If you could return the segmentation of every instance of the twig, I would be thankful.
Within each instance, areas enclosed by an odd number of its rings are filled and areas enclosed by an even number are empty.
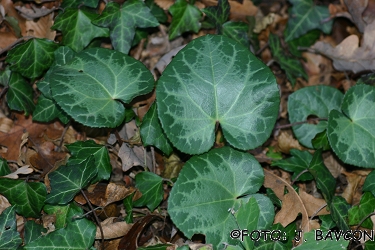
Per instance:
[[[265,49],[269,46],[269,42],[266,43],[266,44],[255,53],[255,55],[258,55]]]
[[[155,151],[153,146],[149,147],[151,148],[152,164],[153,171],[155,174],[156,168],[156,164]]]
[[[314,213],[310,218],[310,220],[316,216],[320,211],[328,205],[327,203],[323,205],[319,208],[318,209],[318,210],[314,212]]]
[[[90,201],[82,189],[81,188],[81,193],[85,199],[90,208],[93,212],[94,217],[97,224],[100,230],[101,236],[101,249],[103,250],[105,249],[104,244],[104,233],[98,217],[97,216],[95,211]]]
[[[309,119],[305,121],[297,122],[289,124],[281,125],[276,126],[275,129],[281,129],[288,128],[293,126],[307,123],[313,121],[326,121],[329,119],[327,118],[311,118],[313,119]]]
[[[65,126],[61,136],[60,138],[60,142],[59,145],[56,150],[58,152],[60,152],[61,149],[63,144],[65,134],[66,134],[69,127],[70,127],[71,119]]]
[[[310,170],[306,169],[302,171],[294,178],[294,181],[293,179],[290,185],[293,185],[298,179],[301,175],[309,171]]]
[[[363,222],[368,218],[374,215],[375,215],[375,212],[373,212],[369,214],[362,219],[356,227],[355,231],[356,230],[358,230],[358,229]]]
[[[118,142],[120,147],[122,146],[123,142],[123,140],[120,135],[117,129],[114,129],[114,133],[116,138]]]
[[[0,100],[3,96],[4,95],[5,95],[9,88],[9,86],[5,86],[7,87],[4,87],[0,93]]]
[[[19,43],[25,40],[31,39],[35,37],[32,36],[26,36],[22,37],[18,39],[14,42],[2,50],[0,51],[0,55],[7,51],[11,50],[13,47],[14,46]]]

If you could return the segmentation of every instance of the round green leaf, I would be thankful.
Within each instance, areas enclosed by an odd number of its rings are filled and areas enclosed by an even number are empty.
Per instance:
[[[348,90],[345,95],[341,107],[341,112],[334,110],[330,111],[327,132],[328,138],[332,148],[339,158],[345,163],[368,168],[375,168],[375,125],[375,88],[367,85],[356,85]]]
[[[238,228],[236,218],[228,210],[233,211],[237,211],[243,199],[248,195],[253,194],[258,191],[264,180],[264,174],[260,165],[253,156],[247,153],[240,152],[228,147],[214,149],[204,154],[193,157],[186,162],[170,194],[168,202],[168,211],[174,224],[188,237],[190,238],[195,234],[201,233],[206,235],[206,243],[213,243],[215,250],[223,241],[233,245],[238,244],[238,241],[230,239],[230,230]]]
[[[62,109],[75,120],[85,125],[93,127],[116,127],[125,119],[125,109],[122,103],[128,103],[136,96],[148,93],[153,89],[154,81],[153,77],[149,70],[140,62],[131,57],[116,51],[100,48],[92,48],[79,53],[75,57],[66,64],[54,69],[49,78],[51,91],[55,100]]]
[[[207,35],[194,40],[179,52],[167,67],[158,81],[157,90],[157,103],[159,117],[163,128],[171,142],[181,151],[191,154],[198,154],[208,151],[214,143],[215,126],[219,123],[223,131],[225,139],[234,147],[245,150],[254,148],[262,144],[269,136],[274,126],[278,113],[280,100],[278,87],[274,76],[270,70],[246,48],[235,41],[223,36]]]
[[[291,94],[288,99],[288,107],[289,119],[291,123],[306,121],[309,115],[314,115],[320,118],[327,118],[331,110],[339,108],[342,101],[343,95],[340,91],[334,88],[322,85],[306,87]],[[313,148],[311,140],[319,133],[325,130],[327,126],[327,121],[320,121],[316,125],[307,123],[300,125],[293,126],[293,131],[300,143],[309,148]]]

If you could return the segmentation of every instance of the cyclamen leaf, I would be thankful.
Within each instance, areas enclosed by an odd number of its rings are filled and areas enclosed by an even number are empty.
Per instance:
[[[341,111],[333,110],[329,113],[328,128],[327,133],[330,144],[333,150],[336,154],[343,162],[357,166],[371,168],[375,168],[375,127],[373,126],[375,121],[375,88],[371,86],[361,84],[351,88],[346,92],[341,105]]]
[[[14,205],[17,213],[26,217],[40,217],[40,212],[44,204],[46,198],[47,192],[46,188],[44,184],[39,182],[27,182],[24,180],[17,180],[2,178],[0,178],[0,193],[8,199],[10,203]]]
[[[141,198],[132,202],[135,207],[143,206],[147,205],[146,206],[152,211],[159,205],[163,198],[163,185],[162,187],[163,179],[159,176],[150,172],[142,172],[137,174],[135,178],[136,186],[142,194]]]
[[[305,72],[301,63],[298,59],[295,59],[288,56],[287,55],[282,47],[279,39],[277,35],[271,34],[270,34],[269,38],[269,42],[272,53],[275,59],[279,64],[280,66],[285,72],[289,81],[291,82],[292,86],[294,86],[296,82],[296,78],[301,77],[307,80],[308,76],[306,72]]]
[[[185,0],[178,0],[168,9],[173,18],[170,26],[169,35],[169,39],[171,40],[179,36],[183,33],[188,31],[192,31],[196,33],[199,31],[201,25],[198,21],[201,19],[202,15],[201,11],[196,7]]]
[[[33,121],[46,122],[52,121],[53,120],[57,118],[59,118],[61,122],[65,124],[69,122],[69,118],[61,109],[56,103],[55,101],[47,98],[42,94],[38,97],[38,102],[33,113],[33,118],[32,116]]]
[[[50,40],[37,38],[33,38],[24,43],[21,44],[9,51],[7,56],[6,61],[11,64],[10,68],[11,70],[19,73],[23,76],[31,79],[35,79],[45,73],[43,72],[48,69],[52,63],[54,59],[54,51],[58,48],[58,44],[57,44]]]
[[[68,8],[62,13],[57,16],[54,24],[50,29],[61,30],[63,36],[62,43],[68,46],[75,51],[78,52],[84,49],[94,38],[101,37],[108,37],[108,29],[96,26],[91,23],[91,21],[98,17],[98,14],[84,8],[76,9]]]
[[[94,162],[93,157],[91,157],[83,163],[76,165],[67,165],[61,166],[56,170],[49,174],[49,178],[51,185],[51,192],[47,195],[46,203],[53,204],[59,204],[64,205],[71,201],[78,192],[82,189],[86,187],[97,174],[97,168]]]
[[[16,249],[22,244],[22,240],[17,230],[15,207],[16,206],[12,206],[7,208],[0,214],[0,249]]]
[[[151,14],[150,9],[146,6],[144,2],[140,0],[127,0],[121,7],[118,3],[112,2],[108,3],[100,16],[93,20],[93,24],[103,27],[106,27],[110,29],[110,36],[112,44],[115,49],[116,50],[126,54],[129,52],[135,34],[135,30],[137,27],[141,28],[154,27],[159,25],[159,23],[155,17]]]
[[[162,127],[171,143],[184,153],[195,154],[206,152],[214,145],[215,127],[220,124],[224,137],[228,143],[237,148],[244,150],[255,148],[260,145],[269,137],[278,114],[280,100],[278,87],[274,76],[270,70],[246,48],[233,40],[223,36],[208,35],[196,39],[191,42],[178,53],[164,71],[156,86],[158,112]]]
[[[125,108],[123,103],[128,103],[136,96],[149,93],[153,89],[154,79],[150,71],[140,62],[131,57],[116,51],[100,48],[92,48],[79,53],[74,58],[66,64],[56,68],[52,71],[50,79],[50,87],[52,91],[54,99],[63,110],[76,121],[88,126],[95,127],[116,127],[125,119]]]
[[[108,151],[104,145],[100,145],[91,140],[86,141],[78,141],[74,143],[65,146],[70,150],[71,156],[68,160],[69,164],[80,164],[86,160],[92,155],[94,156],[96,168],[97,168],[97,176],[91,182],[98,182],[102,180],[108,180],[112,171],[112,167],[111,165]]]
[[[326,33],[330,33],[332,28],[333,20],[327,21],[325,20],[331,17],[327,6],[315,6],[312,0],[288,0],[293,6],[289,11],[289,16],[287,28],[285,30],[285,41],[289,41],[299,37],[311,30],[315,29],[319,29]]]
[[[144,117],[140,128],[140,132],[143,144],[146,146],[152,145],[158,148],[163,151],[166,155],[170,155],[173,150],[168,140],[161,127],[160,121],[159,121],[157,112],[156,103],[154,103],[148,111]]]
[[[237,151],[229,147],[214,149],[204,154],[194,156],[187,161],[181,171],[172,189],[168,202],[168,211],[174,224],[189,238],[196,234],[201,233],[206,236],[206,243],[212,243],[215,249],[222,247],[221,243],[224,242],[233,245],[239,244],[239,241],[231,239],[228,230],[238,228],[236,220],[234,216],[228,211],[238,211],[242,200],[258,191],[264,180],[264,175],[263,170],[260,165],[252,155]]]
[[[322,85],[319,86],[313,86],[300,89],[292,94],[288,98],[288,107],[289,119],[291,123],[306,121],[310,115],[314,115],[320,118],[327,118],[331,110],[335,109],[339,109],[344,95],[338,90],[334,88]],[[313,148],[312,139],[319,133],[323,131],[327,128],[328,121],[320,121],[316,125],[307,123],[300,125],[293,126],[293,131],[300,143],[309,148]]]
[[[9,88],[6,95],[8,104],[10,109],[18,111],[24,111],[26,116],[31,113],[32,113],[35,107],[33,99],[33,90],[30,84],[18,73],[12,71],[9,81]]]

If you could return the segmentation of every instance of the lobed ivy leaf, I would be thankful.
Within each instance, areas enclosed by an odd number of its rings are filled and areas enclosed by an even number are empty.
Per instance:
[[[54,224],[56,228],[57,229],[64,228],[67,224],[71,222],[74,215],[81,213],[82,215],[82,210],[74,203],[70,203],[66,205],[52,205],[46,204],[43,209],[48,215],[54,215],[56,216],[56,220]]]
[[[64,12],[60,14],[56,17],[55,22],[51,29],[59,30],[63,33],[62,43],[77,52],[83,50],[94,38],[101,37],[108,37],[108,29],[96,26],[91,23],[94,19],[100,16],[91,10],[84,8],[77,9],[75,8],[67,8]]]
[[[66,204],[71,201],[74,197],[79,191],[87,186],[97,174],[97,168],[95,164],[94,157],[90,157],[89,159],[85,161],[80,164],[74,165],[73,164],[61,166],[56,170],[51,173],[50,172],[48,177],[50,181],[51,191],[47,196],[46,203],[53,204],[58,204],[62,205]]]
[[[32,79],[34,79],[42,75],[50,66],[54,60],[54,51],[58,48],[58,44],[57,44],[50,40],[38,38],[33,38],[24,43],[21,44],[9,51],[6,60],[10,65],[10,70],[20,73],[23,76]]]
[[[44,94],[41,94],[38,99],[38,101],[34,111],[33,112],[33,118],[32,116],[33,121],[46,122],[52,121],[53,120],[57,118],[63,123],[66,124],[68,123],[70,119],[69,118],[61,109],[56,103],[54,100],[45,97]]]
[[[9,80],[12,72],[9,68],[9,66],[7,66],[4,70],[0,70],[0,85],[5,86],[3,87],[8,87],[9,83]]]
[[[152,145],[160,149],[165,155],[170,155],[173,150],[171,145],[162,129],[160,122],[158,118],[156,102],[150,108],[144,117],[142,123],[140,127],[140,133],[142,140],[144,146]]]
[[[104,145],[100,145],[91,140],[86,141],[77,141],[73,143],[65,146],[70,152],[71,156],[68,160],[69,164],[73,164],[75,165],[81,164],[88,159],[91,155],[94,157],[95,163],[97,170],[97,175],[92,181],[93,183],[98,182],[102,180],[108,180],[111,174],[112,170],[112,166],[110,160],[109,154],[107,149]]]
[[[316,150],[309,165],[309,171],[313,176],[316,182],[317,188],[322,192],[323,196],[327,202],[331,201],[335,193],[336,185],[336,181],[328,169],[324,164],[322,156],[322,150],[320,149]]]
[[[304,48],[312,46],[317,40],[320,36],[320,34],[319,30],[315,29],[314,29],[299,37],[295,39],[288,42],[287,41],[289,51],[291,54],[297,57],[302,57],[302,52],[303,51],[299,50],[299,47],[304,47]]]
[[[123,103],[129,103],[134,97],[148,93],[153,89],[154,79],[149,70],[140,62],[129,56],[117,51],[100,48],[91,48],[77,54],[74,59],[63,65],[54,69],[49,80],[54,99],[63,110],[76,121],[88,126],[95,127],[115,127],[121,124],[125,117],[125,108]]]
[[[331,149],[328,139],[327,135],[326,130],[324,130],[321,132],[316,134],[316,136],[312,139],[311,143],[312,143],[313,148],[318,149],[327,150]]]
[[[168,200],[168,211],[173,222],[184,234],[188,238],[200,233],[206,235],[206,243],[212,243],[215,249],[220,247],[222,242],[234,245],[239,244],[239,241],[231,239],[228,231],[238,227],[235,217],[228,211],[238,211],[242,200],[258,191],[264,180],[264,175],[263,170],[260,165],[253,156],[247,153],[240,152],[229,147],[224,147],[211,150],[207,153],[194,156],[187,161],[181,171],[173,187]],[[251,211],[246,210],[251,215]]]
[[[7,208],[0,214],[0,249],[16,249],[22,244],[22,240],[17,230],[16,215],[15,210],[16,210],[15,206],[11,206]]]
[[[289,81],[291,82],[292,86],[294,86],[298,77],[301,77],[307,80],[308,76],[299,60],[288,56],[285,52],[285,51],[281,46],[280,40],[279,40],[278,36],[271,33],[269,36],[269,43],[274,59],[279,63],[280,67],[284,70]]]
[[[143,28],[159,26],[159,23],[155,17],[151,13],[149,8],[145,4],[142,0],[127,0],[121,7],[118,3],[112,2],[108,3],[100,16],[93,20],[93,24],[103,27],[109,28],[110,34],[111,42],[115,50],[119,51],[123,53],[127,54],[130,50],[135,33],[135,29],[138,27]]]
[[[202,9],[202,12],[205,13],[207,21],[215,27],[216,27],[217,31],[218,34],[222,34],[222,25],[228,20],[230,12],[230,5],[228,1],[229,0],[218,0],[217,5],[218,6],[212,6]]]
[[[362,188],[362,191],[365,192],[371,192],[375,197],[375,170],[372,170],[367,176]]]
[[[169,39],[171,40],[179,36],[183,33],[188,31],[192,31],[196,33],[199,31],[201,25],[199,22],[202,16],[202,12],[195,6],[189,3],[185,0],[176,0],[174,4],[169,8],[169,11],[173,17],[170,25],[169,32]]]
[[[4,176],[10,174],[11,172],[11,171],[7,162],[7,160],[0,157],[0,176]]]
[[[360,84],[351,88],[346,92],[342,102],[340,111],[336,110],[332,110],[329,114],[328,126],[327,133],[330,144],[333,150],[336,154],[343,162],[357,166],[371,168],[375,168],[375,153],[375,128],[373,125],[375,121],[375,88],[371,86]]]
[[[11,204],[15,206],[16,212],[21,215],[27,217],[32,217],[36,218],[41,216],[40,212],[44,204],[46,198],[47,192],[46,188],[44,184],[39,182],[27,182],[24,180],[16,180],[4,178],[0,178],[0,193],[8,199]]]
[[[222,34],[228,37],[233,39],[247,48],[249,48],[250,44],[248,34],[249,27],[247,23],[241,22],[236,22],[228,21],[222,25]]]
[[[331,215],[329,214],[325,215],[320,215],[319,218],[322,222],[321,223],[320,229],[321,228],[323,230],[329,230],[335,227],[336,225],[336,224],[333,220]]]
[[[42,234],[46,234],[47,230],[40,224],[37,224],[35,221],[31,220],[27,220],[25,224],[24,237],[24,244],[26,244],[26,245],[40,237]]]
[[[64,0],[61,4],[61,8],[65,9],[70,7],[71,8],[77,8],[81,6],[85,6],[93,8],[95,8],[98,6],[99,0]]]
[[[372,229],[373,229],[373,223],[369,217],[365,220],[362,223],[362,220],[370,214],[374,212],[375,208],[375,198],[371,192],[365,192],[362,196],[359,204],[350,208],[348,212],[349,221],[349,225],[354,226],[361,224],[360,226],[365,228]]]
[[[149,8],[152,15],[153,16],[156,18],[159,23],[166,23],[168,19],[168,17],[163,9],[156,4],[154,0],[145,0],[145,3],[148,8]]]
[[[224,36],[206,35],[192,41],[180,51],[166,68],[159,80],[156,88],[158,113],[162,127],[171,143],[181,151],[190,154],[197,154],[207,152],[214,144],[215,130],[219,124],[227,142],[237,148],[244,150],[255,148],[260,145],[269,137],[278,114],[280,100],[278,87],[274,76],[270,70],[246,48],[233,40]]]
[[[126,214],[124,221],[128,223],[133,223],[133,198],[135,193],[132,194],[128,196],[123,199],[123,204]]]
[[[312,114],[318,118],[327,118],[331,110],[339,108],[343,98],[343,94],[338,90],[329,86],[320,85],[316,86],[306,87],[296,91],[288,97],[288,107],[289,119],[291,123],[306,121]],[[327,128],[327,121],[319,121],[317,125],[306,123],[301,125],[297,125],[292,127],[294,133],[300,143],[309,148],[313,148],[312,139],[319,133],[323,131]]]
[[[9,80],[8,87],[9,88],[6,96],[8,105],[10,109],[18,111],[24,111],[26,116],[33,112],[35,105],[33,99],[33,90],[30,84],[18,73],[12,72]]]
[[[302,171],[304,171],[309,168],[310,163],[313,157],[308,151],[303,151],[295,149],[291,149],[289,153],[293,156],[292,157],[285,159],[273,161],[272,162],[271,166],[277,166],[281,168],[286,171],[291,172],[293,173],[292,177],[293,181]],[[313,176],[309,173],[307,172],[299,176],[298,180],[301,181],[313,180]]]
[[[339,196],[333,196],[331,202],[328,202],[328,207],[331,214],[331,216],[333,220],[336,224],[339,229],[345,231],[350,230],[350,229],[347,222],[348,218],[348,212],[350,208],[350,206],[343,197]]]
[[[299,37],[310,31],[314,29],[319,29],[327,34],[331,32],[333,20],[325,21],[330,18],[330,14],[327,6],[315,6],[312,0],[288,0],[294,6],[289,9],[289,17],[287,26],[285,30],[285,41],[289,41]]]
[[[85,218],[81,218],[83,213],[81,208],[76,207],[75,209],[70,209],[68,215],[69,219],[67,221],[66,227],[58,229],[44,236],[39,237],[30,243],[24,246],[24,250],[38,250],[42,249],[49,250],[54,250],[61,249],[68,250],[87,249],[91,249],[94,242],[95,236],[96,228],[95,224],[91,221]],[[77,219],[73,219],[74,217],[78,217]]]
[[[141,198],[133,202],[134,207],[147,206],[152,212],[159,205],[163,198],[163,178],[153,173],[149,172],[141,172],[136,175],[135,180],[136,184],[135,186],[142,194]]]

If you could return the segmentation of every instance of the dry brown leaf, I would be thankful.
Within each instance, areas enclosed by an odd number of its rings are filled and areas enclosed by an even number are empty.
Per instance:
[[[13,126],[13,120],[10,119],[6,117],[1,117],[0,120],[0,132],[6,133],[10,133],[9,132]]]
[[[338,45],[334,49],[330,44],[323,42],[319,41],[312,46],[313,50],[326,56],[333,60],[333,64],[336,69],[340,71],[351,71],[357,73],[363,71],[371,70],[375,70],[375,21],[366,26],[364,30],[363,40],[359,48],[359,39],[357,35],[351,35],[346,38]]]
[[[0,193],[0,214],[7,208],[11,206],[11,205],[7,199],[2,195]]]
[[[112,218],[108,218],[102,222],[101,221],[101,226],[103,230],[104,238],[105,239],[112,239],[121,237],[127,234],[130,229],[132,228],[133,224],[127,224],[129,223],[123,221],[117,222],[114,221],[118,218],[114,217],[110,217]],[[95,239],[101,239],[101,233],[99,227],[97,226],[96,234]]]
[[[264,172],[265,174],[264,187],[272,189],[276,195],[282,202],[282,206],[281,210],[277,213],[275,217],[274,224],[279,223],[284,227],[295,221],[298,215],[301,214],[302,216],[301,230],[308,233],[312,228],[308,217],[308,213],[304,204],[302,200],[292,186],[288,182],[269,171],[265,169]],[[284,194],[285,187],[288,191],[288,194]]]
[[[274,13],[270,13],[266,16],[262,16],[264,15],[259,11],[255,18],[255,26],[253,30],[254,33],[259,33],[263,30],[267,28],[267,26],[273,23],[275,19],[275,15]]]
[[[351,172],[343,171],[342,173],[346,176],[347,182],[347,186],[344,191],[343,190],[342,197],[350,204],[359,204],[360,199],[362,195],[362,191],[358,189],[363,185],[363,184],[367,176],[370,172],[372,170],[358,170]]]
[[[20,177],[17,175],[22,174],[29,174],[33,172],[34,170],[28,165],[26,165],[19,168],[14,172],[10,174],[3,176],[5,178],[13,179],[17,179]]]
[[[329,85],[331,82],[331,76],[333,69],[331,60],[321,55],[308,52],[303,52],[302,55],[305,60],[301,60],[304,67],[305,71],[308,75],[308,85],[311,86],[321,84]]]
[[[335,179],[341,174],[344,169],[343,165],[337,160],[336,156],[333,155],[331,151],[323,153],[323,158],[324,164],[328,169],[332,175]]]
[[[345,3],[352,18],[352,20],[356,25],[360,32],[364,32],[364,31],[366,24],[363,19],[362,16],[362,14],[366,8],[368,4],[368,0],[344,0]]]
[[[230,7],[230,15],[229,19],[241,20],[246,21],[246,16],[254,16],[256,15],[258,11],[258,7],[255,6],[251,0],[245,0],[241,1],[229,0]],[[217,4],[217,0],[202,0],[203,4],[206,6],[216,6]]]
[[[283,153],[288,154],[290,153],[290,149],[294,149],[303,150],[303,148],[299,143],[292,135],[285,131],[282,131],[278,137],[278,141],[277,148]]]
[[[163,156],[164,168],[164,169],[162,177],[168,179],[172,179],[178,176],[178,175],[184,164],[178,156],[174,153],[173,153],[168,157]]]
[[[106,206],[112,203],[123,199],[129,195],[135,192],[135,190],[133,187],[129,188],[126,188],[125,186],[113,183],[106,184],[102,183],[99,183],[99,184],[95,186],[94,191],[90,192],[85,191],[86,196],[87,196],[91,203],[97,206],[105,207]],[[86,201],[82,195],[80,194],[75,197],[75,201],[80,204],[82,205],[86,204]]]
[[[299,190],[299,196],[303,202],[304,205],[307,211],[309,217],[311,217],[313,215],[323,215],[330,214],[330,213],[327,209],[327,207],[321,209],[324,205],[327,205],[327,203],[324,199],[320,199],[313,196],[309,194],[302,190]],[[320,208],[321,210],[317,213],[316,213]]]
[[[25,24],[26,26],[26,35],[29,36],[33,36],[39,38],[46,38],[53,41],[54,40],[56,35],[56,31],[50,29],[54,22],[53,20],[54,16],[54,13],[50,13],[49,15],[41,17],[41,18],[34,20],[27,20]]]

